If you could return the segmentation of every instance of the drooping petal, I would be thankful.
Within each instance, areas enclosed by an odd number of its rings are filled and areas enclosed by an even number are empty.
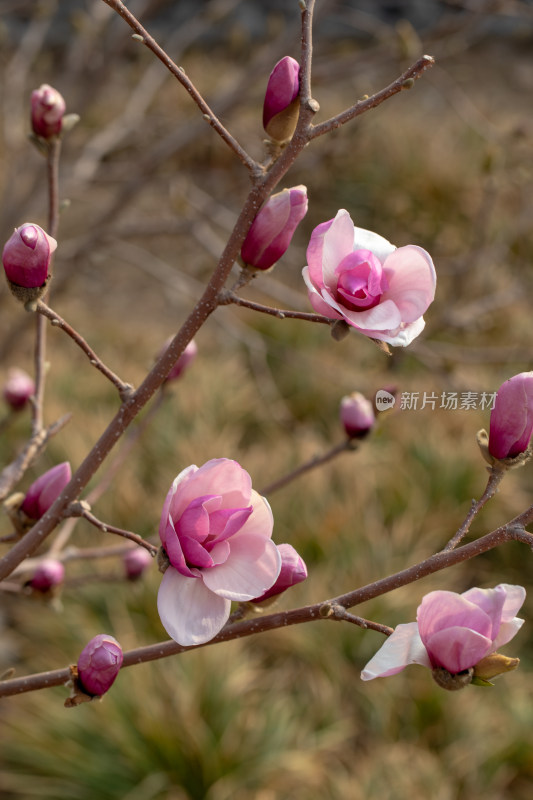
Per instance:
[[[225,563],[202,572],[202,577],[205,584],[211,591],[227,599],[241,602],[250,600],[261,595],[275,583],[281,568],[281,557],[277,547],[270,539],[262,539],[253,534],[236,537],[231,542],[231,556]]]
[[[229,616],[231,603],[226,599],[211,592],[201,579],[185,577],[170,566],[164,574],[158,593],[157,603],[160,619],[169,636],[183,646],[199,645],[215,637],[225,624]]]
[[[433,666],[443,667],[451,673],[454,674],[470,668],[492,651],[492,642],[490,638],[482,635],[476,631],[465,627],[452,626],[436,632],[428,637],[424,642]]]
[[[431,668],[430,661],[426,650],[420,639],[417,622],[403,624],[399,624],[371,660],[367,664],[361,674],[362,680],[371,680],[375,678],[391,676],[400,672],[408,665],[414,663]]]
[[[382,303],[391,298],[399,310],[402,322],[407,323],[413,322],[422,316],[434,299],[436,283],[436,274],[432,259],[426,251],[419,247],[413,245],[397,248],[384,262],[384,270],[390,286],[382,295]]]

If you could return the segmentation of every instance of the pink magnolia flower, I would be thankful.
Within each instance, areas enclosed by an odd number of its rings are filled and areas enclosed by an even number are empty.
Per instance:
[[[342,398],[339,411],[341,422],[349,438],[362,438],[371,430],[375,423],[375,416],[373,404],[359,392],[355,392]]]
[[[69,462],[63,462],[52,468],[43,474],[30,486],[22,503],[21,510],[30,518],[36,520],[40,519],[48,510],[59,496],[65,487],[70,482],[71,476],[71,468]]]
[[[297,227],[306,214],[308,206],[307,191],[306,186],[300,185],[289,189],[285,189],[279,193],[272,195],[256,216],[249,230],[241,249],[241,255],[244,262],[255,269],[267,270],[281,258],[288,248]]]
[[[253,599],[252,603],[260,603],[283,592],[307,578],[307,568],[303,560],[294,547],[287,543],[278,545],[278,550],[281,557],[281,569],[278,577],[274,584],[264,593],[259,597]]]
[[[288,140],[292,137],[298,120],[299,110],[298,96],[299,92],[299,75],[300,67],[297,61],[291,57],[286,56],[277,63],[270,74],[265,95],[263,111],[263,126],[268,135],[273,139],[280,142]]]
[[[303,273],[311,304],[317,312],[333,319],[342,319],[363,334],[396,346],[406,346],[423,330],[425,323],[422,316],[434,298],[436,282],[435,269],[430,255],[420,247],[412,245],[397,248],[378,234],[355,227],[347,211],[341,209],[333,219],[321,224],[313,231],[307,252],[308,266],[304,268]]]
[[[32,127],[35,134],[45,139],[48,139],[59,134],[62,126],[62,121],[66,107],[65,102],[61,94],[51,86],[44,84],[38,89],[33,91],[31,97],[31,117]]]
[[[181,472],[174,481],[165,501],[160,523],[159,534],[170,563],[164,574],[158,595],[158,611],[166,631],[178,643],[187,646],[208,642],[220,631],[228,619],[232,601],[248,601],[259,596],[273,585],[281,569],[281,555],[272,540],[273,519],[269,504],[251,486],[250,476],[237,462],[226,459],[214,459],[199,467],[192,465]]]
[[[523,624],[523,620],[514,616],[525,600],[525,589],[520,586],[500,584],[492,589],[473,588],[461,594],[448,591],[433,591],[425,596],[417,611],[417,622],[398,625],[393,633],[366,666],[361,674],[363,680],[394,675],[410,664],[416,663],[431,668],[443,668],[453,675],[469,669],[512,639]]]
[[[497,392],[494,408],[491,412],[488,448],[490,453],[494,458],[501,459],[517,456],[527,450],[533,430],[533,372],[523,372],[504,382]]]
[[[110,635],[101,634],[94,637],[85,647],[82,651],[77,662],[78,678],[83,688],[90,694],[100,696],[106,693],[114,682],[119,672],[123,662],[123,651],[118,641]]]
[[[28,288],[41,287],[47,279],[51,256],[57,246],[57,241],[51,237],[39,226],[31,223],[24,223],[21,227],[17,228],[4,246],[2,259],[7,278],[12,283],[22,287]]]
[[[35,391],[35,385],[33,380],[24,370],[14,367],[8,370],[7,379],[3,389],[3,395],[6,402],[15,412],[25,407],[28,401]]]
[[[47,558],[42,560],[36,569],[31,579],[30,584],[32,588],[42,592],[46,592],[62,583],[64,579],[65,569],[62,562],[53,558]]]

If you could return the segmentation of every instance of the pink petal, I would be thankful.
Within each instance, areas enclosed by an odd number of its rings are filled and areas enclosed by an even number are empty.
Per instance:
[[[281,568],[281,558],[278,549],[272,541],[263,539],[253,535],[246,536],[242,535],[231,540],[231,554],[225,563],[202,572],[202,577],[205,584],[211,591],[229,600],[240,601],[247,601],[261,595],[275,583]]]
[[[435,297],[436,275],[432,259],[426,251],[419,247],[413,245],[397,248],[392,254],[388,256],[384,264],[384,270],[389,282],[389,288],[382,296],[383,301],[391,299],[399,309],[402,322],[407,323],[416,321],[427,309]]]
[[[312,234],[307,252],[310,279],[317,289],[321,289],[325,284],[333,289],[336,285],[335,269],[345,256],[353,250],[353,236],[354,226],[347,210],[341,209],[333,220],[323,223],[315,228]]]
[[[271,508],[267,500],[252,489],[250,497],[250,501],[253,508],[253,512],[244,523],[241,529],[235,533],[231,540],[231,546],[242,535],[251,535],[263,539],[270,539],[272,535],[274,520]]]
[[[473,630],[463,627],[450,627],[443,630],[439,630],[428,638],[425,644],[433,666],[443,667],[451,673],[454,674],[470,668],[493,650],[491,639]]]
[[[225,624],[229,616],[231,604],[229,600],[214,594],[206,587],[201,579],[185,577],[170,566],[164,574],[159,590],[157,601],[159,615],[162,623],[169,636],[183,646],[199,645],[215,637]]]
[[[434,591],[425,595],[417,611],[417,620],[421,639],[429,650],[428,644],[429,638],[439,631],[453,627],[468,628],[491,640],[492,622],[486,612],[462,596],[450,591]]]
[[[396,247],[383,237],[376,233],[365,229],[354,227],[354,233],[353,250],[365,249],[371,251],[377,258],[383,264],[388,256],[395,251]]]
[[[481,608],[490,618],[492,625],[490,636],[492,640],[497,636],[502,619],[502,614],[504,605],[506,598],[506,593],[502,586],[500,585],[492,589],[483,590],[476,587],[464,592],[461,596]]]
[[[208,461],[201,467],[193,471],[189,468],[185,470],[187,474],[182,478],[183,472],[173,481],[176,486],[174,494],[169,507],[169,512],[174,519],[178,519],[189,504],[198,497],[204,495],[222,495],[221,508],[242,508],[248,506],[251,488],[251,479],[247,472],[235,461],[223,458]]]
[[[307,287],[310,302],[316,312],[330,318],[342,318],[341,314],[332,308],[323,298],[311,282],[309,274],[309,268],[306,266],[302,271],[302,275]],[[325,296],[329,298],[329,294]]]
[[[506,594],[506,597],[502,613],[502,621],[505,622],[511,621],[523,604],[525,600],[526,594],[525,588],[519,585],[499,584],[496,588],[503,588]]]
[[[526,450],[530,440],[533,423],[533,372],[525,372],[514,376],[502,384],[497,393],[495,404],[490,417],[489,448],[490,453],[496,458],[503,458],[515,456]]]
[[[523,624],[525,620],[515,617],[514,619],[507,622],[503,622],[501,625],[498,633],[492,644],[492,650],[493,652],[497,650],[502,646],[508,643],[516,634]]]
[[[375,678],[391,676],[401,671],[408,665],[414,663],[429,667],[431,666],[426,650],[420,638],[417,623],[413,622],[405,624],[399,624],[371,660],[367,664],[361,674],[362,680],[371,680]]]

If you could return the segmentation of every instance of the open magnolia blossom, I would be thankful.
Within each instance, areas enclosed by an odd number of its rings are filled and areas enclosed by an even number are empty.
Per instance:
[[[170,563],[163,576],[158,595],[158,612],[167,633],[176,641],[185,646],[197,645],[209,641],[220,631],[228,619],[232,601],[245,602],[261,596],[275,583],[281,568],[281,555],[272,540],[273,516],[267,501],[252,489],[250,476],[237,462],[223,458],[209,461],[199,468],[193,464],[181,472],[174,481],[165,501],[160,523],[159,534]]]
[[[340,209],[335,218],[319,225],[313,231],[307,251],[308,266],[304,268],[303,273],[311,304],[318,313],[333,319],[344,319],[346,323],[368,336],[395,346],[407,346],[424,329],[423,315],[435,297],[436,273],[430,255],[419,246],[409,245],[398,248],[376,233],[355,227],[347,211]]]
[[[419,664],[434,670],[440,668],[454,675],[474,667],[481,661],[512,639],[523,624],[523,620],[514,616],[525,600],[525,588],[516,585],[500,584],[492,589],[473,588],[461,594],[448,591],[433,591],[425,596],[417,611],[417,622],[398,625],[393,633],[366,666],[361,674],[363,680],[391,676],[398,673],[410,664]]]

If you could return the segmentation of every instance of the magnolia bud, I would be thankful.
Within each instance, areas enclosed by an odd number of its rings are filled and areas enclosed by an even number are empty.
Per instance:
[[[533,430],[533,372],[525,372],[514,376],[503,384],[497,392],[494,408],[491,412],[488,448],[490,455],[499,460],[516,457],[526,452]]]
[[[264,101],[263,116],[263,126],[268,135],[274,140],[280,143],[289,140],[292,136],[297,124],[299,113],[299,74],[300,66],[296,60],[288,56],[282,59],[276,64],[269,77]]]
[[[48,139],[58,135],[61,132],[63,116],[66,108],[65,101],[59,92],[47,84],[43,84],[39,89],[33,91],[31,97],[31,120],[33,132],[41,138]]]
[[[57,246],[56,240],[48,235],[44,230],[37,225],[25,222],[21,227],[17,228],[4,246],[2,260],[10,288],[14,295],[23,302],[36,299],[42,295],[46,288],[51,257]]]
[[[85,647],[80,654],[77,665],[78,673],[78,679],[83,689],[90,694],[100,696],[107,692],[115,680],[123,662],[123,654],[121,646],[115,638],[109,635],[101,634],[94,637]]]
[[[29,488],[20,509],[30,518],[34,520],[40,519],[48,510],[59,496],[65,487],[71,481],[71,468],[69,462],[63,462],[50,469],[39,477]]]
[[[349,438],[363,438],[369,433],[375,422],[374,405],[359,392],[355,392],[342,398],[340,406],[340,419]]]
[[[33,379],[23,370],[15,367],[9,369],[6,382],[3,388],[3,395],[6,402],[14,411],[22,410],[35,391],[35,385]]]
[[[520,662],[519,658],[511,658],[496,652],[485,657],[474,666],[474,679],[478,679],[485,682],[497,676],[513,670],[517,668]]]
[[[30,580],[30,584],[32,588],[41,592],[47,592],[62,583],[64,579],[65,569],[63,563],[56,559],[48,558],[41,561]]]
[[[300,185],[271,196],[256,216],[249,230],[241,250],[241,256],[245,264],[257,270],[267,270],[281,258],[289,246],[296,228],[307,212],[308,203],[306,186]]]
[[[294,548],[289,544],[281,544],[277,546],[281,557],[281,569],[278,577],[272,587],[259,597],[252,600],[252,603],[257,604],[282,593],[293,586],[301,582],[307,578],[307,569],[305,563]]]
[[[130,580],[135,580],[140,577],[153,561],[152,557],[148,551],[143,547],[137,547],[131,550],[123,557],[123,562],[127,578]]]

